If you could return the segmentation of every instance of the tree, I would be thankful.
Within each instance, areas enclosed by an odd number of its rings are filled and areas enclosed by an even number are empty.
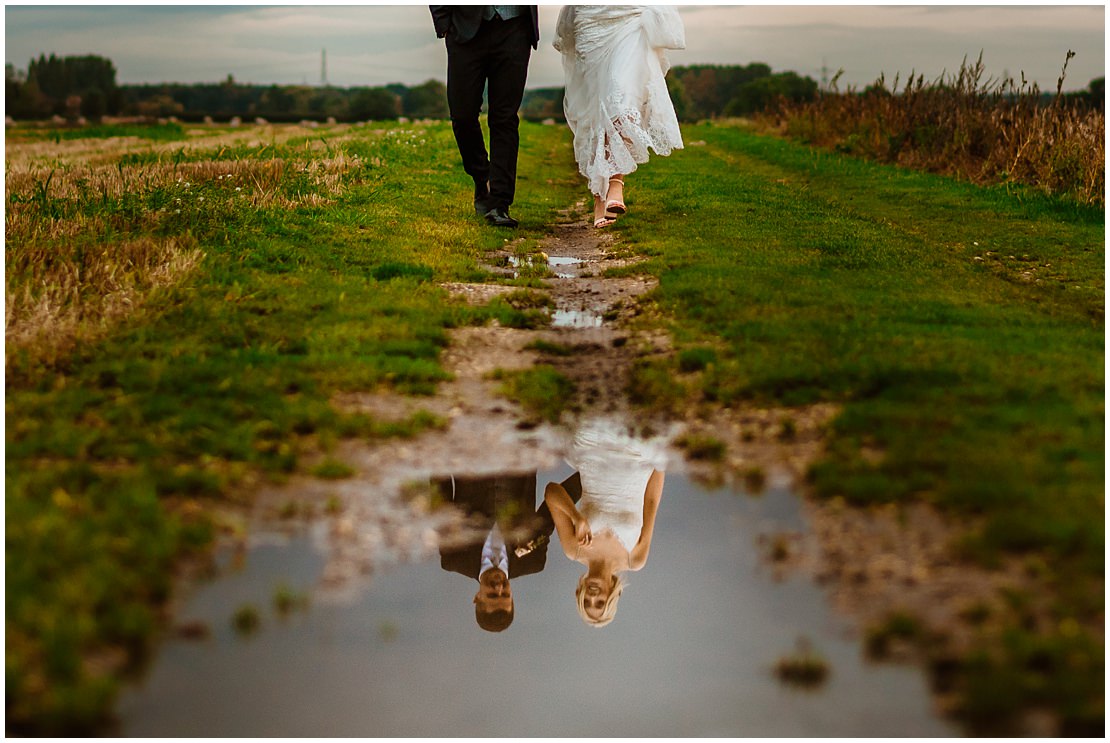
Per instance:
[[[724,114],[728,116],[741,116],[765,110],[771,104],[781,98],[793,102],[801,102],[815,100],[818,92],[818,84],[809,77],[802,77],[793,72],[784,72],[750,81],[740,86],[736,94],[724,109]]]
[[[666,78],[668,93],[674,107],[677,118],[681,121],[686,120],[691,106],[684,84],[677,76],[671,75]]]
[[[521,115],[524,119],[532,121],[540,121],[548,119],[564,120],[563,98],[564,92],[563,87],[534,89],[526,91],[521,104]]]
[[[110,60],[96,55],[70,56],[60,58],[52,53],[49,57],[42,55],[36,60],[30,62],[27,75],[27,83],[33,83],[40,92],[50,100],[53,111],[72,113],[75,107],[72,100],[76,97],[82,99],[75,106],[84,115],[98,117],[106,113],[117,113],[121,100],[116,82],[116,69]]]
[[[7,115],[19,119],[34,119],[43,118],[50,115],[52,108],[52,101],[43,95],[36,84],[27,80],[26,74],[7,63],[5,70],[5,110]]]
[[[401,113],[401,98],[394,93],[384,88],[367,88],[358,90],[352,98],[349,109],[350,115],[354,120],[361,121],[396,119]]]
[[[680,118],[693,120],[721,115],[726,104],[731,102],[743,85],[771,75],[771,69],[767,64],[755,62],[746,66],[734,65],[702,65],[673,67],[668,76],[668,86],[676,107],[682,106],[684,110]],[[675,93],[681,89],[685,94],[681,100],[675,100]]]
[[[402,103],[404,115],[411,118],[418,118],[443,119],[449,117],[446,86],[442,82],[432,79],[420,85],[408,89],[402,99]]]

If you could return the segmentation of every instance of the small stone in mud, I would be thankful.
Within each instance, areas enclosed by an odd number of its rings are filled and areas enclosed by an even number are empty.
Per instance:
[[[211,634],[211,630],[208,624],[202,620],[190,620],[178,624],[175,628],[175,633],[179,638],[189,640],[200,640],[207,639]]]
[[[771,560],[775,562],[782,562],[786,560],[790,557],[791,551],[789,535],[783,534],[776,534],[771,541],[770,551],[769,555]]]

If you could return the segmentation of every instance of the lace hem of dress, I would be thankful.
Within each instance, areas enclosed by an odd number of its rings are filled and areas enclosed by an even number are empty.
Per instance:
[[[683,148],[680,133],[651,114],[651,104],[650,99],[648,103],[647,127],[644,126],[643,116],[639,110],[629,109],[618,113],[606,122],[604,129],[576,148],[576,160],[586,165],[579,170],[588,180],[591,192],[602,197],[607,193],[609,178],[619,174],[628,174],[634,172],[639,164],[649,161],[649,149],[661,156],[669,156],[674,150]]]

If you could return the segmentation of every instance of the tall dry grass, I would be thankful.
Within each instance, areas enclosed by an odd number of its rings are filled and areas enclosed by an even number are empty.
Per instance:
[[[71,351],[75,344],[94,339],[140,307],[153,290],[177,283],[197,266],[203,255],[189,238],[142,237],[115,243],[85,247],[79,244],[66,254],[53,248],[18,251],[8,260],[7,273],[9,278],[5,296],[5,339],[9,353],[25,354],[40,363],[50,364]]]
[[[780,102],[757,119],[762,127],[823,147],[902,166],[957,176],[982,184],[1009,182],[1032,186],[1054,194],[1066,194],[1088,204],[1105,204],[1105,112],[1066,100],[1060,93],[1066,72],[1066,61],[1052,102],[1045,106],[1039,88],[1024,81],[985,79],[981,55],[973,65],[964,59],[957,74],[928,82],[912,73],[900,91],[898,76],[889,89],[883,76],[862,93],[835,91],[809,103]]]
[[[215,148],[212,159],[178,162],[172,149],[142,147],[157,156],[152,161],[126,164],[124,157],[137,143],[114,138],[98,148],[87,140],[9,142],[6,149],[5,265],[5,337],[8,363],[17,355],[26,363],[52,365],[69,354],[76,345],[95,340],[142,306],[153,290],[178,284],[198,266],[203,256],[193,232],[235,213],[271,208],[283,209],[326,204],[342,192],[344,179],[363,164],[340,148],[327,153],[328,143],[307,141],[294,160],[288,157],[220,160]],[[204,144],[219,147],[261,145],[257,130],[205,138]],[[300,130],[291,127],[279,132],[283,141]]]

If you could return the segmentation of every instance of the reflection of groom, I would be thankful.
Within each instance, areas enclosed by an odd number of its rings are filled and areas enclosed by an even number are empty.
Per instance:
[[[515,610],[510,583],[511,579],[540,572],[545,568],[548,542],[555,526],[546,502],[536,511],[536,473],[504,475],[492,477],[452,477],[436,481],[442,498],[462,508],[479,527],[480,535],[473,543],[455,548],[440,548],[441,568],[476,579],[479,584],[474,600],[476,622],[485,630],[496,632],[506,629],[512,622]],[[582,495],[579,477],[575,474],[562,483],[575,502]]]

